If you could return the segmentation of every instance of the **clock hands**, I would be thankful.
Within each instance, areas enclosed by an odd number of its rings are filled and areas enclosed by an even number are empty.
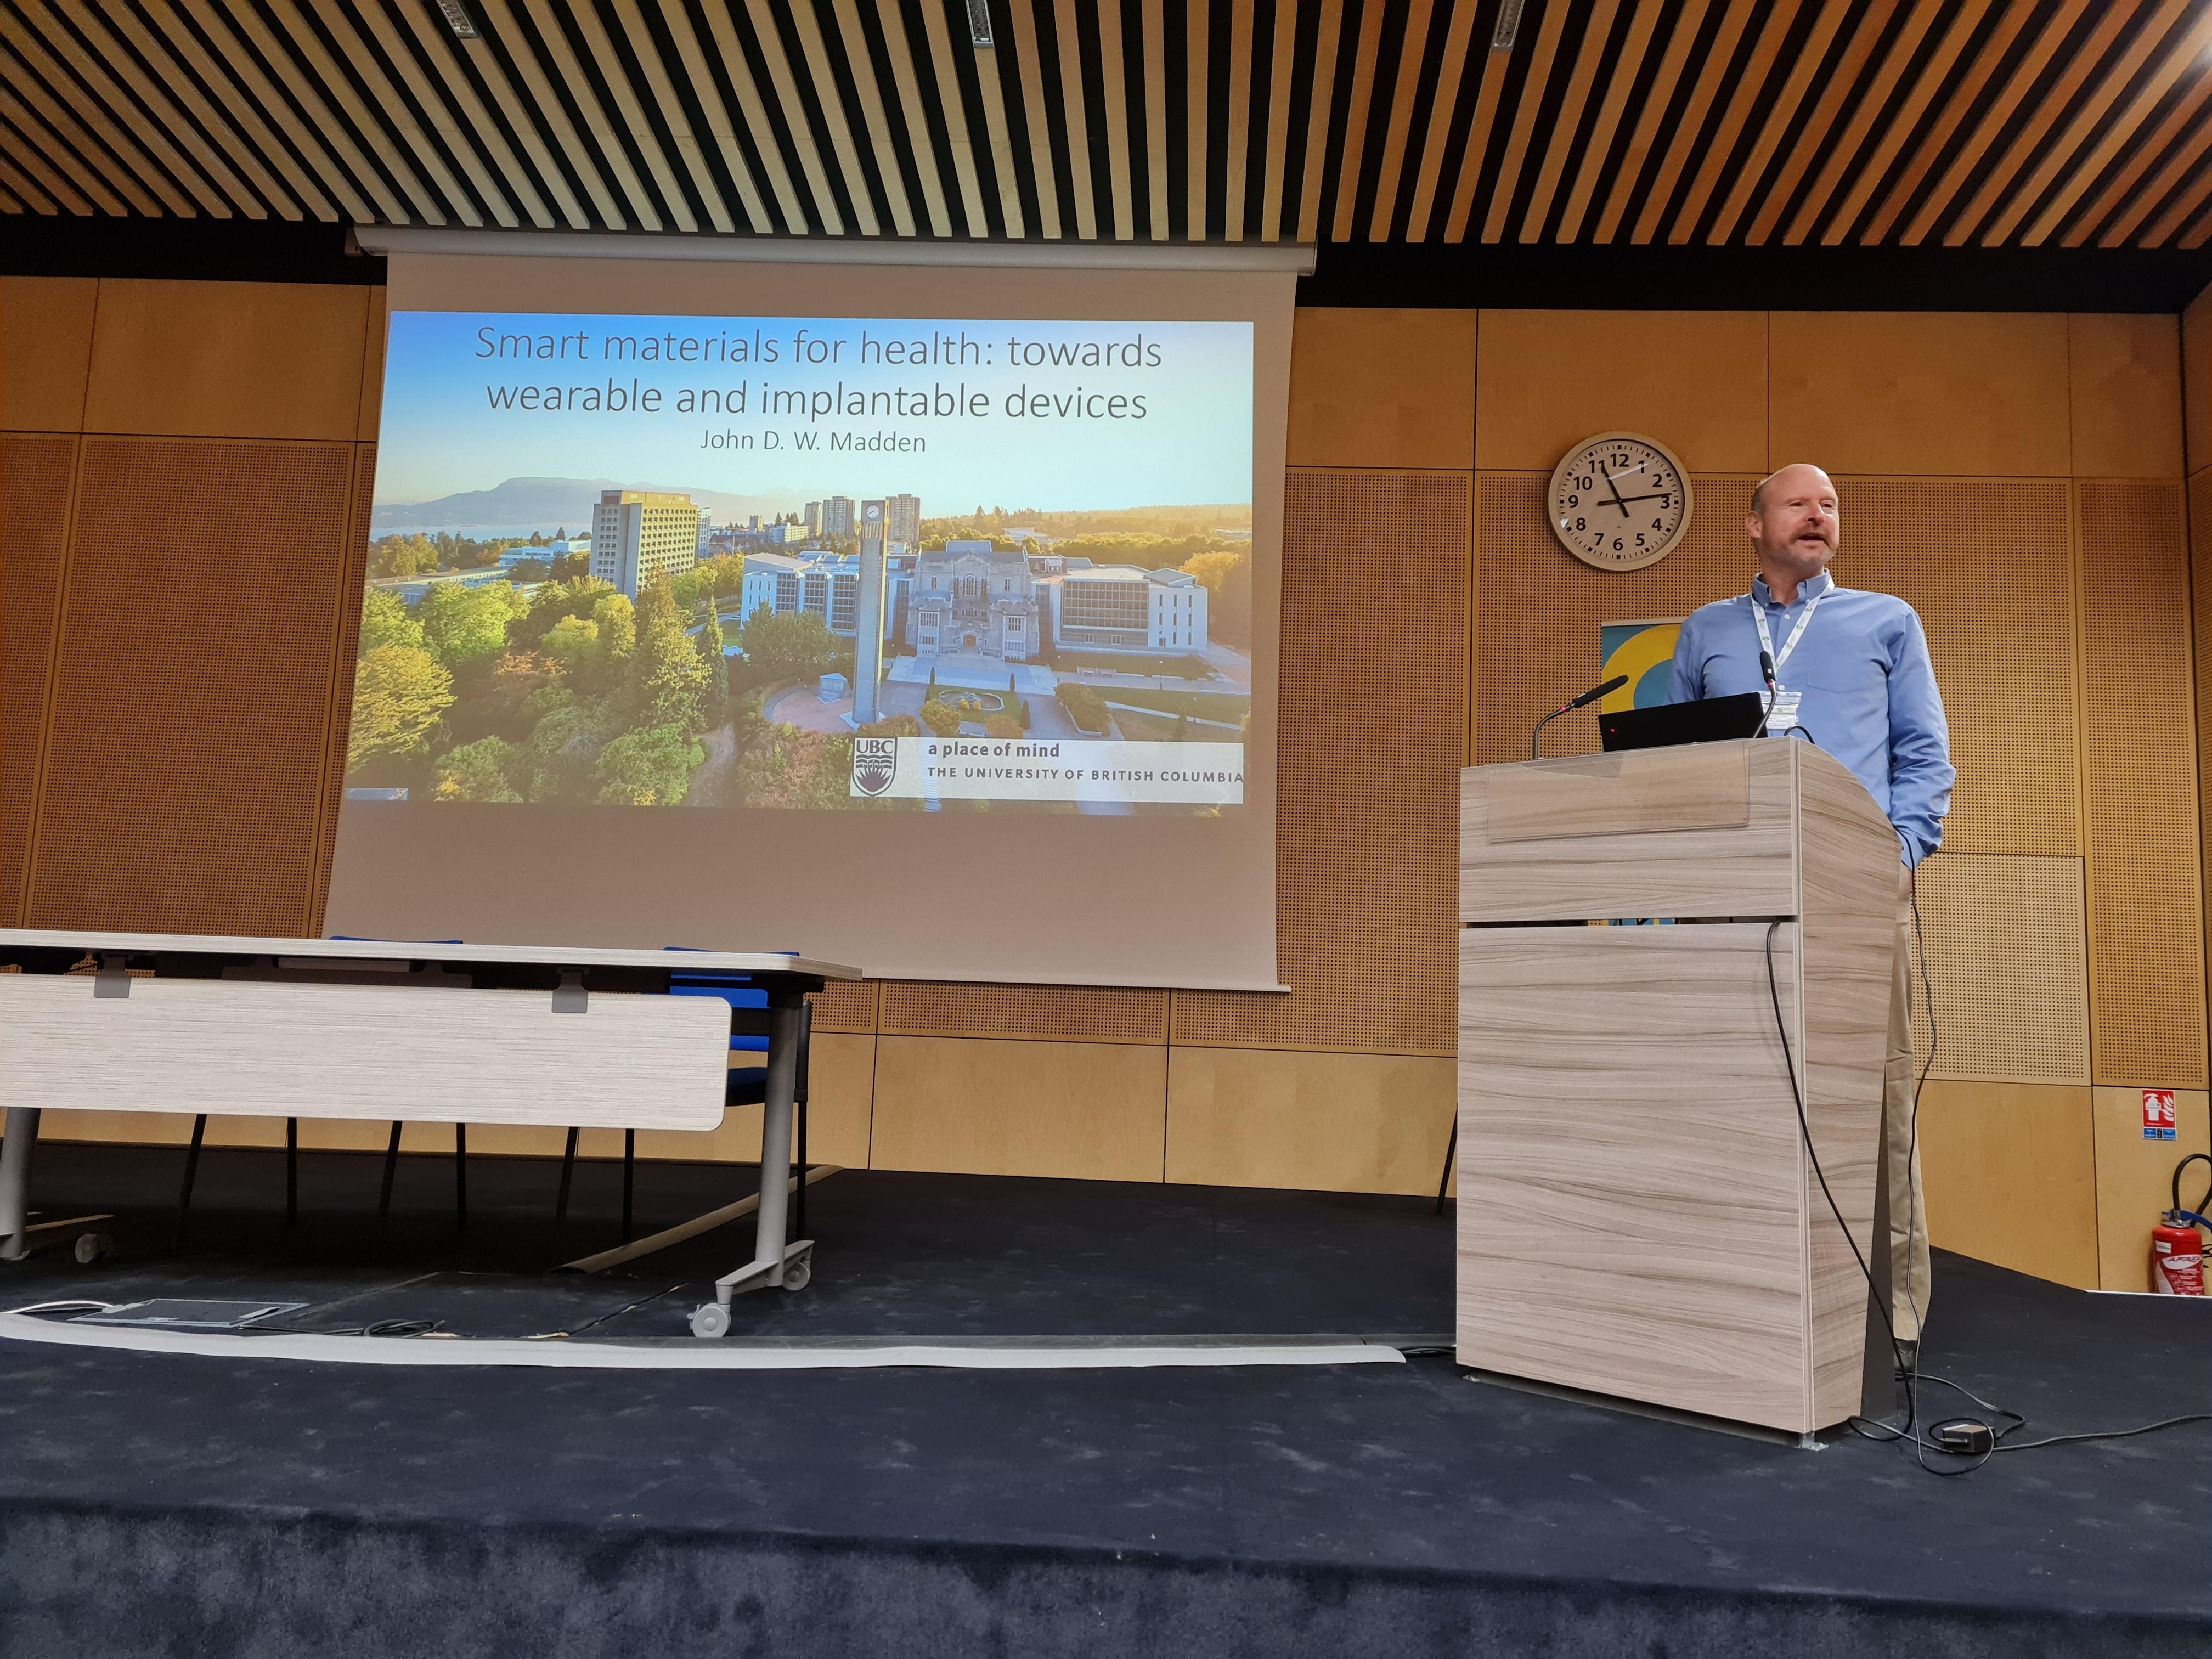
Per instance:
[[[1625,520],[1630,517],[1627,506],[1620,494],[1613,474],[1603,472],[1601,466],[1600,470],[1604,477],[1614,504],[1621,513]]]

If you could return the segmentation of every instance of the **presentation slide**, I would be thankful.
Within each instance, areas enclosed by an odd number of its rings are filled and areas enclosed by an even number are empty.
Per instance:
[[[890,812],[1010,811],[1093,816],[1223,815],[1243,809],[1253,691],[1254,326],[1249,322],[568,314],[401,309],[389,317],[386,385],[346,783],[348,804],[433,813],[465,804]]]

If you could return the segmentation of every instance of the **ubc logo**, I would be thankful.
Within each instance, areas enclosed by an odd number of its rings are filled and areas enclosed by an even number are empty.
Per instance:
[[[863,738],[854,739],[852,759],[851,779],[854,788],[870,797],[881,796],[896,778],[898,756],[898,740],[894,738]]]

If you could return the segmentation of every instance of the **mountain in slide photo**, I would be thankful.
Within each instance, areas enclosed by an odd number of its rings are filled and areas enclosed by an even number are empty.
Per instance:
[[[686,494],[717,522],[794,510],[796,503],[777,497],[735,495],[678,484],[553,477],[516,477],[488,489],[462,492],[418,503],[375,503],[372,514],[372,535],[493,526],[557,525],[588,528],[593,506],[603,491],[615,489]]]

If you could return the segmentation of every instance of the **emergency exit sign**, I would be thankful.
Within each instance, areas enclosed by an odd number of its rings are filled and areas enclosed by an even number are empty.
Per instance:
[[[2142,1094],[2142,1137],[2147,1140],[2174,1140],[2177,1135],[2177,1114],[2174,1091],[2143,1089]]]

